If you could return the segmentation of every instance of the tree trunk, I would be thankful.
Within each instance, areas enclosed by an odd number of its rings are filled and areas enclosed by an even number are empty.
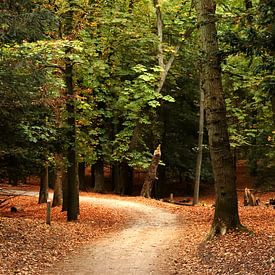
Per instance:
[[[39,204],[44,203],[46,203],[48,198],[48,164],[46,161],[45,167],[43,169],[40,180],[40,185],[39,198],[38,202]]]
[[[95,174],[93,165],[91,165],[91,173],[90,174],[91,178],[90,185],[91,189],[94,189],[95,185]]]
[[[56,168],[56,175],[54,183],[54,193],[53,198],[52,207],[54,207],[62,205],[62,180],[63,172],[62,161],[62,157],[60,154],[56,154],[55,156]]]
[[[76,121],[75,117],[76,113],[75,100],[75,91],[73,83],[73,62],[68,56],[65,60],[65,68],[64,72],[65,76],[65,81],[67,100],[66,106],[67,116],[68,131],[67,132],[67,139],[68,143],[67,156],[68,165],[67,170],[67,183],[68,181],[67,190],[67,221],[77,220],[79,212],[79,188],[77,180],[77,171],[76,146]],[[64,14],[64,33],[70,40],[73,39],[74,32],[73,34],[74,11],[75,9],[73,1],[68,1],[68,5],[67,10]],[[66,55],[70,54],[72,50],[69,45],[65,50]]]
[[[201,74],[202,87],[205,94],[205,100],[206,120],[208,129],[210,153],[215,184],[216,199],[215,208],[215,213],[209,237],[210,238],[217,234],[225,234],[228,229],[235,229],[241,227],[239,219],[236,186],[236,179],[232,156],[230,149],[229,138],[226,120],[226,111],[221,78],[221,69],[219,57],[219,48],[218,48],[215,11],[215,3],[211,0],[196,0],[196,9],[199,27],[199,34],[202,54],[201,67],[202,67]]]
[[[112,180],[115,187],[114,193],[121,195],[130,195],[132,194],[133,182],[133,169],[125,162],[114,165],[113,168],[112,176],[113,178]]]
[[[88,189],[85,182],[85,170],[86,166],[85,162],[82,162],[78,164],[78,171],[79,185],[79,189],[82,191],[87,191]]]
[[[78,207],[79,193],[77,181],[77,168],[76,151],[75,147],[76,143],[76,137],[75,114],[75,104],[73,84],[73,66],[70,60],[67,60],[66,64],[65,73],[65,77],[66,83],[67,93],[69,97],[67,101],[67,106],[68,120],[67,118],[68,128],[67,137],[69,146],[68,147],[67,157],[68,163],[67,173],[68,181],[68,202],[67,219],[68,221],[77,220],[78,215],[79,211]]]
[[[167,167],[165,166],[159,166],[158,171],[158,180],[155,184],[156,186],[155,190],[155,194],[154,194],[157,199],[159,199],[165,197],[167,194],[166,181],[167,183],[166,175],[166,171]]]
[[[154,183],[156,179],[157,169],[160,161],[161,155],[161,149],[159,144],[158,146],[154,152],[154,154],[152,160],[145,178],[141,193],[141,196],[149,198],[151,197],[151,194]]]
[[[202,155],[202,151],[203,139],[204,119],[204,94],[203,89],[200,89],[200,108],[199,125],[199,129],[198,146],[198,150],[196,166],[195,182],[194,187],[194,194],[193,205],[194,205],[198,204],[199,200],[199,193],[200,179],[201,173]]]
[[[92,169],[94,170],[95,182],[94,192],[102,193],[106,192],[104,184],[104,162],[102,160],[99,160],[93,165]]]
[[[67,171],[63,171],[62,176],[62,199],[63,197],[62,204],[62,212],[68,210],[68,176]]]

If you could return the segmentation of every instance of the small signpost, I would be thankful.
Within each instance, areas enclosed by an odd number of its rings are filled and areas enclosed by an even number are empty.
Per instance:
[[[51,223],[51,200],[49,199],[47,199],[47,203],[46,218],[46,224],[50,225]]]

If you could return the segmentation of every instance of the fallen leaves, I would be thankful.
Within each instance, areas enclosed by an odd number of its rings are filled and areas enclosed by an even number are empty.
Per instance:
[[[113,195],[102,195],[89,193],[88,196],[136,202],[155,207],[165,208],[168,212],[177,213],[179,218],[179,226],[173,233],[176,237],[175,243],[171,243],[170,248],[158,256],[159,273],[170,274],[274,274],[275,236],[275,213],[273,208],[262,205],[255,207],[242,207],[242,193],[239,194],[240,202],[239,212],[242,223],[255,233],[251,234],[231,232],[210,242],[204,242],[210,228],[214,211],[212,206],[214,199],[212,195],[202,198],[204,206],[179,206],[154,200],[150,200],[139,197],[120,197]],[[79,221],[67,223],[65,213],[62,213],[60,208],[52,208],[52,222],[51,226],[45,224],[46,205],[37,205],[37,198],[19,196],[10,200],[7,206],[0,211],[0,274],[44,274],[57,262],[63,259],[67,255],[105,235],[107,232],[119,230],[134,219],[143,218],[131,214],[130,209],[123,211],[82,202]],[[9,207],[13,205],[19,206],[22,210],[12,214]],[[270,197],[274,197],[274,193],[261,194],[261,201],[264,201]]]
[[[37,205],[37,198],[27,197],[17,197],[10,200],[5,209],[1,211],[0,224],[0,274],[45,274],[45,271],[66,255],[77,248],[99,237],[112,230],[116,230],[124,225],[126,221],[122,214],[116,211],[86,203],[81,203],[81,221],[69,223],[67,223],[65,213],[62,213],[60,208],[53,208],[52,213],[52,221],[51,226],[45,224],[45,204]],[[23,210],[20,212],[10,213],[10,205],[14,204],[19,205]]]

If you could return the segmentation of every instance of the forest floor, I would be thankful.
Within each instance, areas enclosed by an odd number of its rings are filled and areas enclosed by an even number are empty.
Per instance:
[[[243,192],[239,191],[239,213],[242,224],[254,232],[252,234],[231,232],[222,237],[218,237],[211,241],[204,241],[210,228],[214,210],[214,195],[201,195],[200,206],[184,206],[136,197],[121,197],[113,195],[102,195],[91,193],[81,193],[80,216],[77,222],[66,222],[66,217],[59,207],[52,209],[52,220],[51,225],[45,224],[46,205],[37,205],[37,197],[19,195],[9,200],[0,209],[0,274],[111,274],[219,274],[255,274],[266,275],[275,273],[275,209],[264,204],[268,199],[275,198],[275,192],[256,194],[260,198],[261,204],[255,207],[243,206]],[[30,195],[35,195],[29,191],[38,191],[38,187],[25,185],[16,188]],[[11,213],[11,206],[18,206],[19,212]],[[11,189],[9,185],[0,185],[2,189]]]

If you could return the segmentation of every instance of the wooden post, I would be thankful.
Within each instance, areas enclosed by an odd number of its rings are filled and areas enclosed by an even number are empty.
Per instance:
[[[49,198],[47,201],[46,219],[46,224],[50,225],[51,223],[51,201]]]

